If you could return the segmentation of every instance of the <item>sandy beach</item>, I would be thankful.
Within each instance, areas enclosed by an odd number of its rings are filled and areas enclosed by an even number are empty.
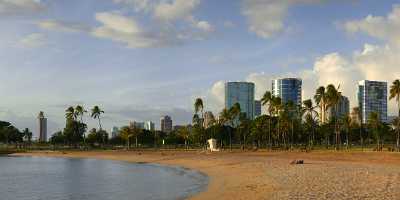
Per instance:
[[[376,152],[314,152],[310,153],[294,152],[222,152],[212,153],[196,151],[185,152],[181,151],[102,151],[74,152],[32,152],[15,154],[21,156],[47,156],[77,158],[90,158],[116,160],[132,162],[144,162],[186,167],[200,171],[208,175],[210,180],[207,190],[192,197],[192,199],[400,199],[400,154],[396,153]],[[304,159],[305,165],[295,165],[289,164],[295,159]]]

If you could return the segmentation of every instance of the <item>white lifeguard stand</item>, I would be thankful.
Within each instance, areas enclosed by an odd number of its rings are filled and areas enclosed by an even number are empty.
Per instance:
[[[219,149],[217,149],[217,140],[212,138],[208,140],[208,149],[212,152],[219,151]]]

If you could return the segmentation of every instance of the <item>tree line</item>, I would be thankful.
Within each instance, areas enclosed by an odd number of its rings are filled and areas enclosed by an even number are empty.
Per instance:
[[[66,110],[66,127],[61,131],[53,135],[50,141],[54,144],[61,144],[73,146],[85,144],[101,146],[110,145],[122,145],[127,148],[147,146],[174,145],[189,147],[205,147],[209,138],[216,138],[221,148],[228,148],[239,147],[243,149],[252,148],[284,149],[288,150],[293,148],[312,149],[316,146],[337,149],[348,149],[355,145],[363,147],[374,145],[374,150],[382,150],[384,144],[395,144],[390,148],[400,150],[400,80],[395,80],[391,86],[389,99],[397,102],[399,110],[399,116],[389,123],[382,122],[379,113],[373,112],[368,116],[367,123],[362,123],[361,119],[362,115],[359,107],[352,108],[352,112],[345,115],[337,115],[336,111],[342,99],[340,89],[332,84],[325,86],[318,87],[312,99],[304,100],[301,105],[297,105],[293,102],[283,102],[281,98],[273,95],[270,91],[266,91],[261,100],[262,104],[265,108],[265,114],[251,119],[241,110],[239,102],[235,104],[230,108],[225,108],[216,116],[209,113],[205,121],[204,103],[201,98],[197,98],[194,103],[194,113],[191,125],[182,127],[169,133],[164,133],[160,131],[150,131],[131,126],[123,126],[114,138],[109,138],[108,134],[101,126],[101,115],[105,112],[97,106],[91,109],[90,116],[98,121],[99,129],[91,129],[85,138],[87,126],[83,121],[83,115],[87,112],[82,106],[70,107]]]

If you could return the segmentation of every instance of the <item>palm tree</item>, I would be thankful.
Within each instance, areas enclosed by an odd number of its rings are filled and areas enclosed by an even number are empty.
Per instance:
[[[28,145],[30,145],[32,140],[32,132],[27,128],[25,128],[23,132],[23,134],[26,139],[28,143]]]
[[[359,125],[359,129],[360,143],[363,150],[364,145],[362,144],[364,143],[363,138],[363,133],[362,135],[363,130],[362,115],[361,111],[359,107],[354,107],[352,111],[352,116],[357,116],[358,119],[356,123],[356,121],[353,121],[353,124],[357,123]]]
[[[341,92],[339,92],[340,84],[337,89],[334,85],[331,84],[327,86],[326,90],[327,99],[328,105],[327,103],[327,108],[331,108],[332,112],[331,113],[331,118],[334,117],[335,127],[335,131],[336,139],[335,137],[336,146],[336,150],[338,150],[341,143],[340,141],[341,135],[340,137],[340,132],[338,120],[337,111],[337,107],[340,102],[341,98]]]
[[[320,123],[323,124],[326,122],[326,117],[327,101],[328,97],[326,93],[325,87],[324,86],[320,86],[316,91],[316,94],[314,95],[314,99],[318,106],[319,106],[320,110],[320,116],[319,114],[320,119]]]
[[[237,124],[238,118],[241,112],[240,104],[239,103],[235,103],[229,110],[229,121],[231,124],[232,129],[234,126],[235,128],[235,124]],[[230,130],[229,134],[230,133],[229,135],[230,139],[230,150],[232,150],[232,134]]]
[[[268,122],[268,135],[269,147],[271,148],[272,145],[271,140],[271,119],[272,109],[271,102],[273,97],[270,91],[266,91],[261,100],[263,106],[265,106],[267,110],[267,113],[269,113]],[[270,106],[266,107],[267,103]]]
[[[392,122],[392,124],[397,135],[396,143],[396,147],[397,151],[400,151],[400,143],[399,145],[400,141],[400,117],[395,118]]]
[[[214,138],[215,136],[215,126],[217,122],[214,115],[210,112],[209,117],[209,119],[206,125],[205,123],[206,128],[207,127],[211,127],[212,129],[212,136],[210,136]]]
[[[131,148],[130,147],[130,139],[133,135],[133,131],[131,127],[127,126],[125,126],[121,128],[120,133],[121,138],[125,140],[126,141],[127,149]]]
[[[230,118],[230,113],[228,109],[224,108],[220,113],[219,116],[218,123],[222,125],[223,126],[224,126],[229,123],[231,116]],[[220,140],[221,145],[221,149],[223,145],[222,136],[221,138],[221,142]]]
[[[83,117],[84,113],[88,112],[84,109],[84,107],[80,105],[77,105],[75,109],[75,115],[80,117],[80,122],[83,123]]]
[[[376,112],[371,112],[368,119],[368,124],[370,128],[375,135],[377,140],[377,149],[379,152],[380,148],[380,136],[379,131],[380,123],[381,123],[379,118],[379,114]]]
[[[280,133],[280,128],[281,130],[280,121],[280,116],[282,109],[282,101],[280,97],[273,97],[271,101],[272,110],[272,114],[275,116],[276,116],[277,121],[277,125],[276,130],[277,128],[276,135],[279,139]]]
[[[102,130],[101,119],[101,114],[105,112],[104,111],[100,109],[100,107],[96,105],[97,106],[94,106],[91,110],[91,117],[94,119],[98,119],[99,129],[100,132]],[[105,143],[105,139],[103,136],[103,144]]]
[[[303,101],[303,106],[301,110],[302,116],[305,116],[307,120],[308,117],[308,119],[307,121],[311,123],[310,126],[311,124],[312,133],[310,138],[310,142],[311,146],[313,146],[315,134],[314,123],[314,117],[317,116],[318,116],[318,112],[315,110],[316,106],[313,106],[313,103],[311,99],[306,99],[308,100]]]
[[[349,149],[349,135],[351,131],[353,123],[354,123],[351,118],[351,117],[347,115],[342,118],[343,128],[346,134],[346,148]]]
[[[187,142],[190,136],[190,132],[187,126],[181,128],[178,130],[178,134],[183,140],[184,138],[185,148],[186,149],[188,149],[187,144]]]
[[[262,105],[265,106],[268,104],[270,104],[273,98],[273,97],[270,91],[266,91],[261,100]],[[270,106],[265,108],[267,108],[267,114],[268,112],[271,116],[272,108],[271,106]]]
[[[77,118],[77,117],[74,107],[71,106],[67,108],[65,112],[66,112],[66,118],[69,120],[76,120]]]
[[[239,115],[239,124],[238,129],[241,136],[243,136],[242,140],[243,138],[242,150],[245,150],[246,148],[246,146],[247,136],[249,132],[249,128],[250,122],[246,114],[247,113],[241,112]]]
[[[75,108],[75,114],[78,118],[79,115],[80,119],[80,124],[77,126],[83,126],[83,117],[84,113],[88,112],[84,109],[84,107],[80,105],[77,105]],[[83,134],[84,144],[86,140],[85,137],[85,133],[83,133]]]
[[[102,130],[101,121],[101,114],[105,112],[99,108],[101,107],[97,106],[94,106],[91,110],[91,117],[95,119],[98,119],[99,129]]]
[[[389,99],[392,100],[390,99],[395,99],[397,101],[398,107],[398,117],[400,117],[400,80],[398,79],[396,80],[392,83],[392,84],[390,88],[390,95]]]

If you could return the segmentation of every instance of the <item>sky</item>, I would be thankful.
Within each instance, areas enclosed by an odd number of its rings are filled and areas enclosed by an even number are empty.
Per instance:
[[[331,84],[339,85],[344,95],[350,98],[352,107],[357,105],[356,93],[358,80],[366,79],[392,81],[400,77],[400,1],[390,0],[168,0],[0,0],[0,120],[10,121],[20,129],[28,127],[37,135],[37,114],[43,110],[48,119],[48,129],[49,135],[65,126],[65,108],[81,104],[88,110],[98,104],[105,112],[102,118],[103,126],[109,130],[113,126],[123,126],[132,121],[155,121],[158,128],[161,115],[170,115],[176,124],[190,124],[194,99],[201,96],[205,102],[205,109],[217,113],[223,108],[224,82],[229,81],[250,81],[256,83],[256,99],[269,89],[273,78],[289,76],[303,78],[303,99],[312,98],[317,86]],[[97,127],[97,122],[86,115],[85,120],[90,128]],[[395,102],[390,102],[389,114],[396,113]]]

